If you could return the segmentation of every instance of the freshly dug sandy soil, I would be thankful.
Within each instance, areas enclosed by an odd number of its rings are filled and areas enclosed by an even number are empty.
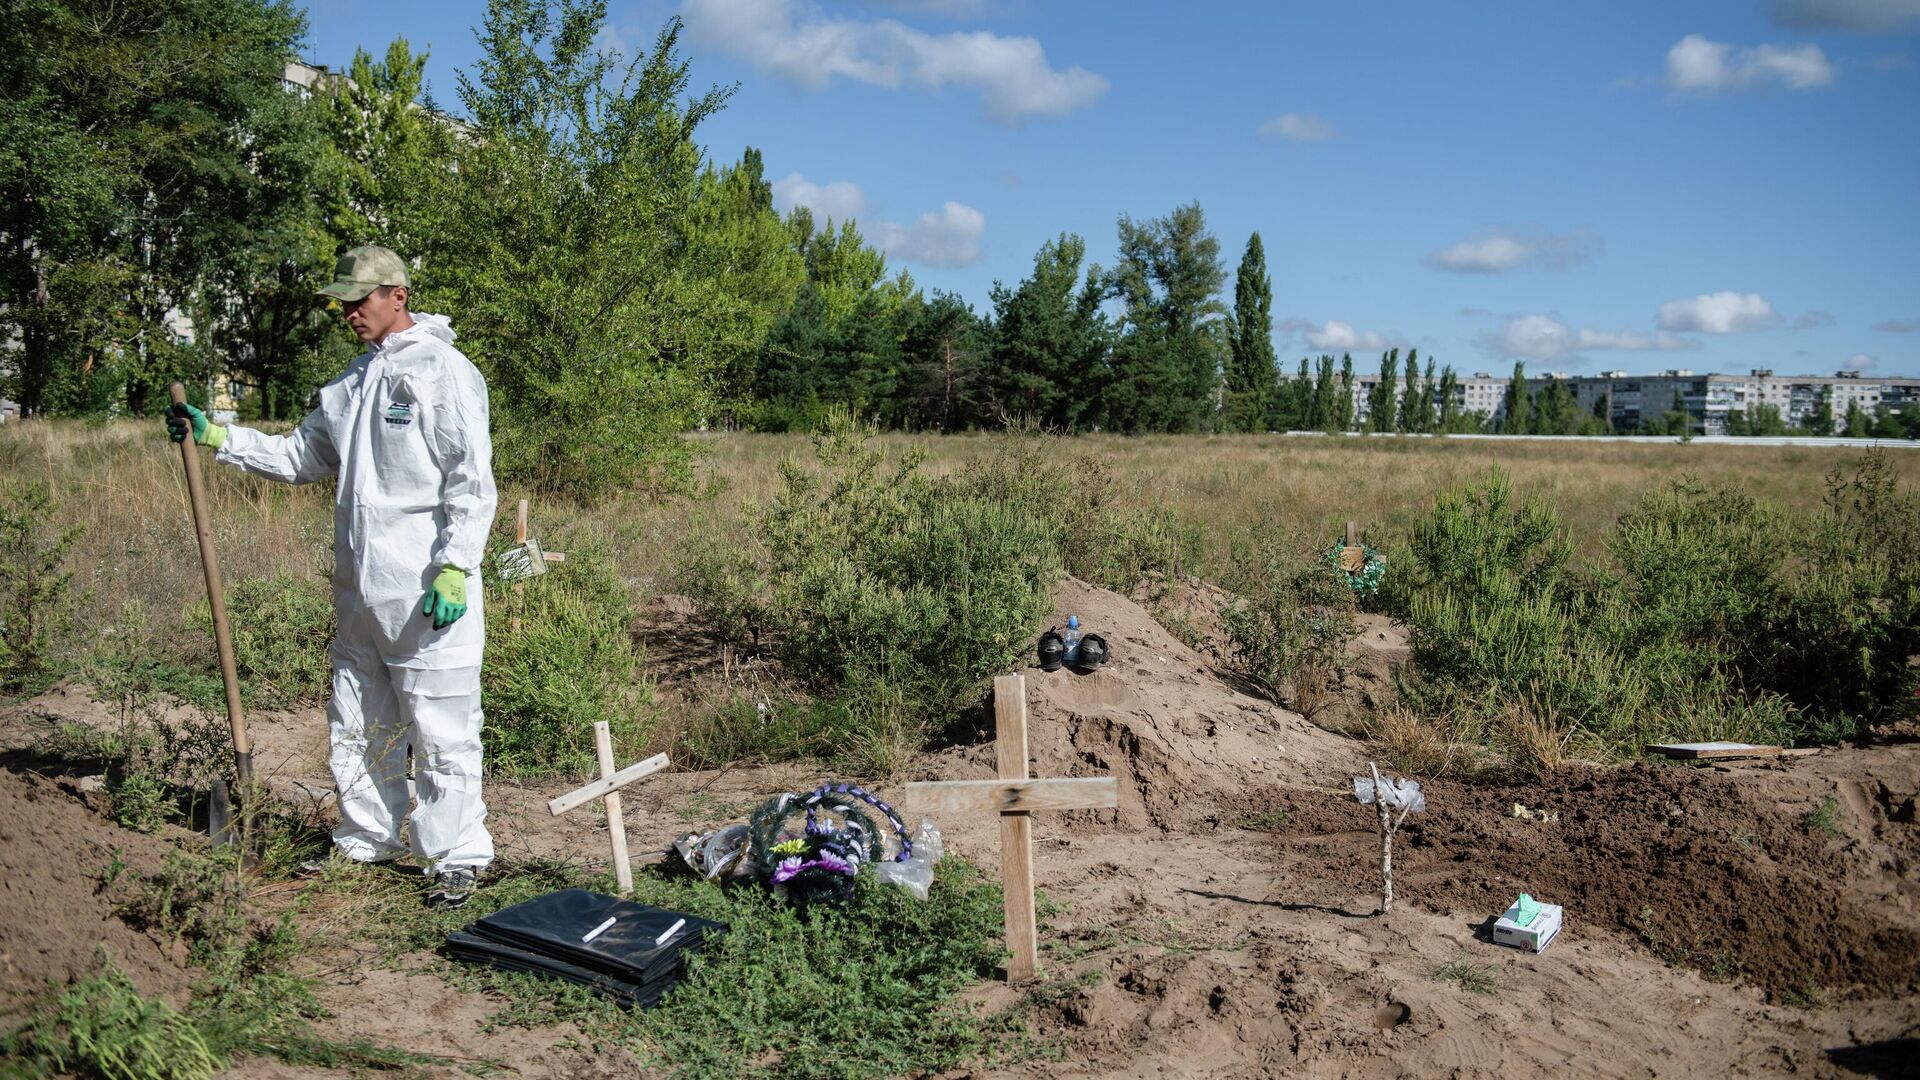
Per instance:
[[[1057,605],[1112,643],[1114,662],[1093,674],[1026,670],[1033,775],[1119,777],[1120,807],[1036,817],[1036,878],[1056,912],[1042,935],[1044,979],[1018,991],[993,983],[968,994],[980,1008],[1021,1008],[1058,1056],[959,1076],[1503,1076],[1910,1075],[1920,1055],[1920,741],[1836,751],[1782,763],[1570,769],[1538,783],[1500,787],[1428,782],[1429,812],[1409,818],[1395,845],[1396,907],[1381,916],[1374,812],[1353,800],[1350,778],[1366,771],[1365,746],[1246,693],[1211,655],[1190,650],[1130,599],[1068,581]],[[163,946],[127,929],[89,889],[116,845],[128,861],[163,859],[164,844],[116,829],[68,777],[40,777],[20,748],[57,719],[98,720],[98,707],[58,694],[0,713],[0,747],[15,748],[0,776],[1,989],[14,997],[85,969],[92,941],[107,939],[145,988],[175,994],[189,980]],[[480,1031],[496,1002],[452,989],[432,972],[442,961],[421,953],[391,971],[344,944],[315,960],[336,1018],[322,1029],[460,1058],[500,1060],[524,1076],[637,1075],[624,1052],[578,1048],[569,1029]],[[660,851],[679,832],[735,820],[760,799],[825,779],[799,766],[660,775],[628,790],[628,826],[634,852]],[[502,852],[604,859],[605,831],[589,813],[550,818],[543,802],[573,784],[562,779],[537,786],[490,785],[491,824]],[[329,809],[322,719],[311,710],[256,718],[256,761],[284,796]],[[1567,928],[1545,954],[1525,954],[1490,944],[1490,919],[1522,890],[1567,908]],[[905,780],[991,776],[990,730],[922,758]],[[949,846],[990,867],[997,863],[998,825],[985,815],[941,821]],[[1404,639],[1385,623],[1365,626],[1356,647],[1377,675],[1404,657]],[[248,1061],[234,1076],[324,1076]],[[1809,827],[1805,816],[1830,797],[1834,830]],[[1477,991],[1439,972],[1477,970]],[[1513,817],[1516,802],[1547,820]]]

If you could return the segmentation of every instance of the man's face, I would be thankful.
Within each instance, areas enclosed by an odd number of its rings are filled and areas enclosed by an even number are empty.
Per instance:
[[[343,316],[362,342],[371,343],[380,341],[405,318],[407,286],[384,286],[376,289],[360,300],[343,303]]]

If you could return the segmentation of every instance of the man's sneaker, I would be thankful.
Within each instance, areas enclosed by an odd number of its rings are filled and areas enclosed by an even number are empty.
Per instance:
[[[454,908],[464,905],[471,897],[475,889],[476,875],[471,868],[453,868],[438,872],[434,885],[427,897],[427,906],[439,908]]]

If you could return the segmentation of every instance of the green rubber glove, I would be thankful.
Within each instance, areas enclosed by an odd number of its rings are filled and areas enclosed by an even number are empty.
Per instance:
[[[1522,892],[1515,903],[1516,912],[1512,921],[1521,926],[1529,926],[1539,915],[1541,911],[1541,905],[1528,894]]]
[[[443,629],[463,616],[467,608],[465,583],[466,573],[460,569],[449,566],[443,568],[435,578],[423,601],[422,614],[433,618],[434,629]]]
[[[224,443],[227,432],[225,425],[211,424],[206,414],[190,404],[181,403],[170,407],[165,415],[170,438],[176,443],[184,441],[190,431],[196,444],[218,450]]]

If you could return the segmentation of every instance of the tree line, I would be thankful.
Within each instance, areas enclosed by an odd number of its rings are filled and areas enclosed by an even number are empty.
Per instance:
[[[15,0],[0,28],[0,336],[0,389],[32,415],[148,415],[162,407],[166,382],[238,382],[243,419],[293,419],[359,346],[314,296],[340,250],[380,242],[416,260],[415,310],[445,312],[488,379],[497,416],[497,462],[504,477],[562,491],[685,483],[692,450],[679,434],[702,424],[779,431],[813,426],[832,406],[850,406],[892,428],[949,431],[1027,422],[1062,431],[1174,432],[1355,429],[1353,358],[1321,356],[1283,378],[1273,349],[1272,292],[1261,236],[1247,239],[1228,300],[1221,248],[1197,203],[1146,219],[1118,216],[1112,264],[1090,263],[1085,238],[1065,232],[1041,245],[1024,279],[994,285],[986,312],[893,268],[853,221],[819,221],[803,207],[780,214],[758,150],[716,163],[694,138],[702,122],[726,105],[733,87],[694,88],[675,18],[631,58],[601,49],[605,0],[491,0],[476,31],[482,55],[455,85],[465,119],[453,120],[422,91],[427,56],[396,39],[381,58],[358,52],[345,74],[292,93],[280,78],[305,34],[304,17],[282,0]],[[1372,430],[1468,431],[1483,421],[1456,407],[1456,374],[1389,351],[1363,423]],[[1530,425],[1566,426],[1565,402],[1552,396],[1520,406]]]

